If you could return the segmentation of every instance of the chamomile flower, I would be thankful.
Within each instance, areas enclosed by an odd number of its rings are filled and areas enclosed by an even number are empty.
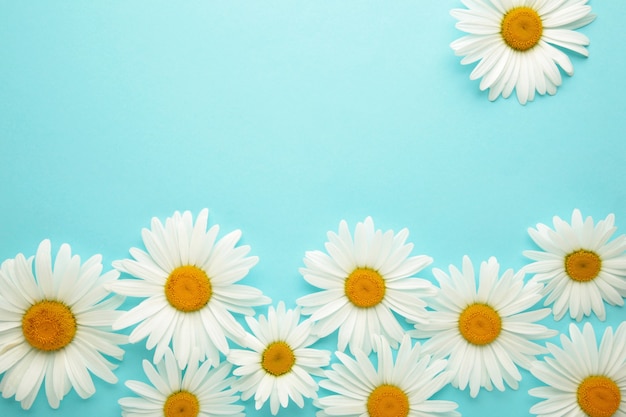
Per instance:
[[[304,404],[303,397],[316,398],[318,385],[310,375],[322,375],[322,368],[330,363],[330,352],[308,347],[319,339],[311,335],[312,324],[308,319],[300,323],[300,313],[298,308],[286,311],[284,303],[280,301],[276,310],[269,306],[267,318],[261,314],[258,320],[246,316],[246,321],[254,335],[249,334],[240,342],[252,350],[232,349],[228,355],[228,361],[238,366],[232,373],[240,377],[233,386],[242,392],[242,400],[246,400],[254,395],[256,409],[259,410],[269,398],[271,414],[276,415],[280,407],[287,407],[290,399],[302,408]]]
[[[543,251],[525,251],[523,255],[535,261],[525,267],[527,272],[536,273],[532,280],[546,284],[542,294],[547,295],[545,306],[552,304],[555,320],[559,320],[569,311],[570,316],[578,321],[594,312],[600,320],[605,320],[606,314],[603,300],[612,305],[623,306],[626,293],[626,236],[622,235],[609,241],[616,230],[613,213],[595,224],[592,218],[588,216],[584,221],[580,210],[574,209],[570,224],[557,216],[553,217],[554,230],[543,224],[538,224],[536,229],[529,228],[528,232],[533,240]]]
[[[586,0],[460,0],[468,9],[453,9],[450,14],[458,20],[456,27],[469,34],[451,43],[451,47],[457,56],[463,56],[461,64],[469,64],[479,61],[469,77],[473,80],[481,79],[480,90],[489,89],[489,99],[493,101],[500,95],[507,99],[515,88],[519,102],[523,104],[534,99],[535,93],[554,95],[562,82],[559,66],[571,77],[574,71],[571,61],[562,49],[573,51],[586,57],[589,53],[585,47],[589,44],[589,38],[575,30],[588,24],[596,18]]]
[[[569,328],[570,338],[561,334],[562,349],[548,342],[547,347],[552,357],[544,357],[542,361],[533,362],[529,371],[546,385],[528,390],[530,395],[544,399],[531,408],[530,412],[541,417],[566,416],[577,417],[626,417],[626,323],[622,322],[614,334],[611,327],[607,328],[598,347],[594,330],[591,324],[585,323],[582,332],[572,323]]]
[[[296,303],[302,307],[302,312],[316,322],[316,331],[322,338],[338,329],[338,349],[343,352],[348,344],[351,350],[356,348],[368,355],[372,349],[372,337],[379,335],[385,337],[394,349],[403,336],[404,331],[392,312],[414,322],[425,321],[426,314],[424,297],[435,294],[435,287],[428,281],[413,276],[433,261],[426,255],[409,256],[414,244],[405,243],[408,236],[408,230],[404,229],[399,232],[375,230],[372,218],[368,216],[364,222],[357,223],[353,239],[345,221],[340,222],[338,234],[328,232],[328,242],[324,245],[329,254],[318,251],[307,252],[304,259],[306,267],[300,270],[306,281],[322,290],[299,298]]]
[[[453,373],[452,385],[462,390],[469,386],[471,397],[476,397],[482,387],[492,391],[494,385],[501,392],[505,389],[505,383],[516,390],[521,377],[518,367],[528,368],[537,354],[545,353],[545,349],[532,341],[554,336],[557,332],[535,323],[550,314],[550,309],[529,310],[541,299],[541,284],[523,282],[524,272],[515,273],[509,268],[500,277],[498,261],[492,257],[486,262],[481,262],[477,289],[474,267],[466,255],[463,259],[462,271],[451,265],[449,269],[450,275],[438,269],[432,270],[440,286],[440,292],[428,303],[433,309],[429,314],[429,323],[415,325],[416,329],[412,334],[417,338],[432,336],[424,345],[424,351],[442,357],[449,357],[448,367]]]
[[[0,386],[3,398],[15,397],[24,409],[30,409],[45,379],[45,390],[49,405],[53,408],[58,408],[63,397],[73,388],[81,398],[87,398],[95,393],[95,387],[90,373],[109,383],[117,383],[117,378],[112,371],[116,366],[103,355],[121,359],[124,352],[118,345],[126,343],[126,337],[112,332],[111,325],[122,313],[115,310],[123,301],[123,297],[111,295],[104,287],[115,281],[119,275],[117,271],[110,271],[101,275],[102,270],[101,255],[93,256],[81,265],[79,255],[72,256],[70,246],[64,243],[60,248],[53,263],[50,240],[45,240],[40,243],[35,257],[26,258],[21,254],[4,262],[0,269],[0,374],[4,373]]]
[[[322,410],[317,413],[317,417],[341,416],[362,417],[448,417],[461,416],[456,410],[457,404],[451,401],[429,399],[449,383],[450,373],[445,371],[446,361],[442,359],[434,360],[428,355],[424,354],[419,343],[412,347],[411,339],[406,335],[402,339],[394,364],[391,348],[385,339],[378,338],[377,359],[377,370],[363,352],[355,350],[353,359],[341,352],[335,352],[341,363],[332,365],[332,369],[325,372],[327,379],[320,381],[320,386],[337,394],[319,398],[314,404]]]
[[[133,258],[114,262],[114,267],[139,279],[120,280],[111,285],[114,292],[130,296],[148,297],[137,306],[127,312],[114,323],[114,328],[121,329],[137,324],[129,336],[130,343],[135,343],[147,337],[146,348],[152,350],[155,346],[154,363],[159,362],[171,343],[180,367],[184,368],[190,357],[192,349],[199,348],[202,361],[208,357],[211,363],[220,363],[219,354],[228,352],[227,338],[244,337],[245,330],[233,317],[232,312],[248,315],[254,314],[253,306],[270,303],[269,298],[262,295],[261,291],[252,287],[237,284],[258,261],[257,257],[246,257],[250,246],[235,247],[242,234],[239,230],[229,233],[220,240],[216,239],[219,229],[216,224],[207,231],[208,209],[202,209],[194,225],[191,212],[176,213],[162,225],[158,219],[152,218],[151,230],[143,229],[142,236],[148,253],[133,247],[130,252]]]
[[[243,406],[233,404],[239,399],[235,390],[230,387],[235,378],[229,376],[231,365],[225,362],[212,369],[209,361],[198,363],[198,351],[194,352],[183,374],[171,350],[166,349],[163,359],[157,364],[156,370],[148,360],[143,360],[143,369],[152,386],[140,381],[127,381],[125,385],[140,397],[123,397],[118,401],[122,409],[122,417],[245,417]]]

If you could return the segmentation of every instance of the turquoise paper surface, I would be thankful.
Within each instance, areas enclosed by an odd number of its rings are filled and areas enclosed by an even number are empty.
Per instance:
[[[346,219],[351,228],[371,214],[378,229],[409,229],[414,253],[432,256],[435,262],[419,275],[434,281],[431,266],[445,270],[468,254],[476,264],[495,255],[503,267],[518,269],[527,263],[521,251],[536,248],[526,230],[540,222],[551,225],[554,214],[569,221],[574,207],[598,221],[615,212],[618,235],[626,232],[626,93],[624,28],[625,1],[591,1],[597,20],[579,30],[591,39],[589,59],[569,53],[576,75],[564,79],[555,96],[541,96],[522,107],[514,97],[490,102],[469,75],[474,66],[462,66],[448,45],[461,35],[448,11],[463,5],[458,1],[198,1],[142,1],[41,2],[0,2],[0,262],[21,253],[31,257],[42,239],[51,238],[54,253],[65,242],[83,259],[102,253],[106,271],[114,260],[127,258],[130,247],[142,247],[141,231],[154,215],[163,221],[175,211],[209,209],[209,224],[220,224],[220,236],[241,228],[243,240],[261,260],[240,283],[258,287],[276,303],[281,300],[293,308],[297,298],[316,290],[298,273],[306,250],[323,250],[327,232]],[[48,406],[43,390],[27,412],[12,398],[0,400],[1,417],[43,416],[120,416],[119,398],[133,395],[123,384],[127,379],[145,380],[140,361],[153,358],[143,342],[125,346],[126,355],[116,372],[120,382],[112,386],[94,378],[97,394],[83,401],[72,391],[55,411]],[[519,390],[481,392],[476,399],[448,385],[436,398],[456,401],[463,416],[526,417],[537,400],[526,392],[541,383],[524,370]],[[607,321],[584,318],[595,325],[597,335],[625,320],[624,308],[607,306]],[[316,410],[308,400],[303,410],[292,404],[278,416],[313,416]],[[257,412],[251,399],[243,403],[249,416],[270,416],[269,403]],[[572,321],[567,317],[555,323],[550,315],[543,323],[564,333]],[[314,346],[335,351],[337,333]],[[127,299],[125,310],[141,300]]]

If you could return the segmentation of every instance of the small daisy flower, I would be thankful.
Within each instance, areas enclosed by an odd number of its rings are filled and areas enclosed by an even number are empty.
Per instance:
[[[502,392],[505,388],[504,383],[517,390],[521,376],[517,366],[528,368],[535,355],[544,353],[546,349],[531,341],[555,336],[557,332],[535,323],[550,314],[550,309],[530,310],[541,298],[541,284],[523,282],[524,272],[514,274],[510,268],[499,277],[499,265],[494,257],[481,263],[477,289],[474,268],[468,256],[463,257],[462,271],[450,265],[450,276],[438,269],[432,269],[441,290],[429,305],[435,310],[430,312],[428,324],[415,324],[414,337],[433,337],[424,343],[424,351],[438,356],[449,357],[448,367],[454,374],[452,385],[462,390],[469,386],[471,397],[476,397],[481,387],[492,390],[494,386]]]
[[[456,27],[467,35],[451,43],[451,47],[457,56],[463,56],[461,64],[469,64],[479,61],[469,77],[473,80],[481,79],[480,90],[489,89],[489,99],[493,101],[501,95],[507,99],[515,88],[519,102],[523,104],[534,99],[535,93],[554,95],[562,82],[559,66],[571,77],[574,71],[572,63],[563,50],[570,50],[586,57],[588,52],[585,46],[589,45],[589,38],[575,30],[592,22],[595,18],[585,0],[460,0],[468,9],[453,9],[450,14],[458,20]]]
[[[53,408],[58,408],[63,397],[73,388],[81,398],[88,398],[96,392],[90,373],[109,383],[117,383],[117,378],[112,371],[115,367],[103,354],[120,360],[125,352],[118,346],[127,342],[126,337],[112,332],[111,325],[122,313],[116,310],[123,301],[123,297],[111,295],[104,287],[115,281],[119,275],[117,271],[110,271],[102,275],[101,255],[93,256],[81,265],[80,256],[72,256],[70,246],[66,244],[61,245],[53,264],[50,240],[45,240],[40,243],[35,257],[26,258],[21,254],[4,262],[0,268],[0,374],[4,373],[0,386],[3,398],[15,397],[24,409],[30,409],[45,379],[45,390],[49,405]]]
[[[377,370],[363,352],[355,350],[353,359],[341,352],[335,352],[341,364],[333,364],[331,370],[325,372],[327,379],[321,381],[319,386],[337,394],[319,398],[314,404],[323,410],[317,413],[317,417],[341,416],[362,417],[450,417],[461,416],[456,410],[458,406],[455,402],[443,400],[428,400],[450,382],[450,374],[445,371],[446,361],[442,359],[434,360],[428,355],[424,355],[419,343],[412,347],[411,339],[406,335],[402,339],[394,364],[391,348],[385,339],[379,338],[377,352]]]
[[[147,360],[143,360],[143,369],[152,386],[139,381],[128,381],[124,384],[140,397],[123,397],[118,401],[122,409],[122,417],[244,417],[244,407],[233,404],[239,399],[234,389],[230,388],[234,378],[228,376],[232,366],[225,362],[212,370],[210,361],[198,362],[199,351],[194,351],[188,365],[183,374],[171,350],[167,349],[164,353],[164,359],[157,364],[156,369]]]
[[[623,306],[623,298],[626,294],[626,236],[622,235],[608,242],[616,229],[612,213],[594,226],[593,218],[588,217],[584,220],[579,210],[575,209],[572,214],[571,225],[557,216],[553,218],[554,230],[543,224],[538,224],[536,229],[529,228],[528,232],[533,240],[543,251],[524,251],[525,256],[535,261],[525,267],[527,272],[536,273],[532,280],[546,284],[542,294],[547,295],[545,306],[555,303],[552,308],[556,320],[560,320],[569,310],[570,316],[578,321],[594,312],[601,321],[605,320],[606,314],[603,300],[612,305]]]
[[[403,336],[404,331],[392,312],[414,322],[424,321],[426,316],[424,297],[435,294],[435,288],[430,282],[413,276],[432,262],[432,258],[422,255],[409,257],[414,245],[405,243],[408,236],[408,230],[404,229],[394,235],[393,231],[375,230],[372,218],[368,216],[364,222],[357,223],[353,239],[345,221],[341,221],[338,234],[328,232],[328,242],[324,245],[329,254],[318,251],[307,252],[304,259],[306,267],[300,270],[306,281],[323,290],[300,298],[296,302],[302,307],[302,313],[310,316],[316,324],[316,331],[322,338],[339,328],[338,349],[343,352],[348,344],[351,350],[356,348],[368,355],[372,349],[372,337],[378,335],[386,337],[394,349]]]
[[[548,342],[547,347],[552,357],[544,357],[542,361],[533,362],[530,369],[533,375],[548,386],[529,389],[529,395],[544,399],[531,408],[530,412],[541,417],[566,416],[577,417],[626,417],[626,323],[622,322],[615,333],[611,327],[607,328],[598,347],[594,330],[591,324],[585,323],[582,332],[572,323],[569,328],[570,338],[561,334],[562,349]]]
[[[316,398],[318,386],[310,375],[322,375],[322,368],[330,363],[330,352],[308,347],[319,339],[311,335],[312,324],[308,319],[299,324],[300,316],[299,309],[286,310],[284,303],[280,301],[276,310],[269,306],[267,318],[261,314],[258,320],[246,316],[246,321],[255,336],[249,334],[241,343],[253,350],[232,349],[228,355],[228,361],[238,366],[232,373],[240,377],[233,386],[242,392],[242,400],[247,400],[254,394],[256,411],[260,409],[269,398],[271,414],[276,415],[280,407],[287,407],[290,398],[301,408],[304,404],[303,397]]]
[[[239,230],[230,233],[220,240],[215,240],[220,226],[214,225],[207,231],[208,209],[203,209],[193,224],[191,212],[175,212],[173,217],[167,219],[164,227],[156,217],[152,219],[151,230],[143,229],[142,236],[148,253],[134,247],[130,251],[133,258],[114,262],[114,267],[139,279],[120,280],[111,285],[114,291],[124,295],[148,298],[129,311],[114,323],[114,329],[121,329],[138,324],[129,337],[130,343],[135,343],[147,337],[146,348],[151,349],[155,347],[154,362],[159,362],[172,341],[173,351],[182,369],[187,364],[193,348],[199,348],[202,360],[208,357],[211,363],[220,363],[219,353],[228,353],[228,343],[226,337],[236,338],[245,336],[244,328],[236,321],[231,312],[247,315],[254,315],[254,306],[270,303],[270,299],[262,295],[261,291],[250,286],[236,285],[258,261],[258,257],[246,257],[250,246],[234,247],[242,235]]]

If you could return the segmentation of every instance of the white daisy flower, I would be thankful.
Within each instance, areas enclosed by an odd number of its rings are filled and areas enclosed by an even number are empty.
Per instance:
[[[331,370],[325,372],[327,379],[321,381],[319,386],[337,394],[319,398],[314,404],[323,410],[317,413],[317,417],[341,416],[364,417],[447,417],[461,416],[456,410],[458,406],[455,402],[443,400],[428,400],[450,382],[450,373],[445,371],[446,361],[442,359],[434,360],[428,355],[424,355],[419,343],[412,347],[411,339],[406,335],[402,339],[394,364],[391,348],[385,339],[377,337],[377,368],[376,370],[366,355],[357,349],[354,353],[356,360],[341,352],[335,352],[342,364],[333,364]]]
[[[45,379],[45,390],[49,405],[53,408],[58,408],[63,397],[73,388],[81,398],[88,398],[96,392],[90,372],[108,383],[116,383],[117,379],[112,370],[116,368],[103,354],[120,360],[125,352],[118,346],[127,342],[127,337],[111,332],[111,325],[122,313],[115,310],[123,301],[123,297],[111,295],[104,287],[118,278],[118,271],[110,271],[102,275],[101,255],[93,256],[81,265],[80,257],[72,254],[68,244],[61,245],[53,264],[50,240],[45,240],[40,243],[35,257],[26,258],[21,254],[4,262],[0,268],[0,374],[4,373],[0,386],[3,398],[15,397],[24,409],[30,409]]]
[[[460,0],[468,9],[453,9],[450,14],[458,20],[456,27],[467,35],[451,43],[452,48],[457,56],[463,56],[461,64],[469,64],[479,61],[469,77],[473,80],[482,78],[480,85],[481,90],[489,89],[489,99],[493,101],[501,94],[507,99],[515,88],[519,102],[523,104],[534,99],[535,91],[542,95],[546,93],[553,95],[562,82],[559,66],[569,75],[573,75],[573,65],[562,49],[574,51],[584,56],[589,56],[585,46],[589,45],[589,38],[575,30],[588,24],[595,19],[587,0]]]
[[[626,323],[622,322],[615,333],[611,327],[607,328],[598,347],[593,327],[590,323],[585,323],[582,333],[574,324],[569,325],[570,338],[561,334],[562,349],[548,342],[547,347],[552,357],[544,357],[542,361],[533,362],[530,369],[531,373],[548,386],[529,389],[529,395],[544,399],[531,408],[530,412],[541,417],[626,417]]]
[[[229,349],[226,337],[233,338],[244,337],[246,333],[241,325],[236,321],[231,312],[247,315],[254,315],[254,306],[270,303],[270,299],[262,294],[260,290],[249,286],[236,285],[258,261],[257,257],[246,257],[250,246],[234,247],[242,235],[238,229],[219,240],[215,240],[220,226],[214,225],[207,231],[208,209],[202,209],[194,225],[190,211],[176,213],[163,224],[156,218],[152,219],[151,230],[142,229],[142,237],[148,253],[136,248],[129,250],[134,260],[117,261],[112,264],[120,271],[135,276],[140,280],[119,280],[111,286],[114,291],[121,294],[148,298],[126,313],[114,323],[114,329],[121,329],[140,323],[129,335],[130,342],[135,343],[147,337],[146,348],[151,349],[156,346],[153,362],[159,362],[172,341],[173,351],[182,369],[188,362],[193,348],[199,348],[201,356],[200,360],[207,358],[213,363],[220,363],[219,353],[226,354]]]
[[[242,392],[242,400],[247,400],[254,394],[256,411],[260,409],[269,398],[271,414],[276,415],[280,407],[287,407],[290,398],[301,408],[304,404],[303,397],[316,399],[317,384],[310,375],[322,375],[322,368],[330,363],[330,352],[308,347],[319,339],[311,335],[312,323],[308,319],[299,324],[300,316],[299,309],[286,310],[284,303],[280,301],[276,310],[269,306],[267,318],[261,314],[258,320],[246,316],[246,321],[255,336],[248,334],[243,343],[252,350],[231,349],[227,360],[238,366],[232,373],[240,377],[233,386]]]
[[[432,269],[441,289],[429,304],[434,310],[429,313],[429,323],[415,325],[417,331],[410,333],[419,338],[432,336],[424,345],[424,351],[442,357],[449,357],[448,367],[454,374],[452,385],[462,390],[469,386],[471,397],[476,397],[482,387],[492,391],[493,385],[502,392],[505,388],[504,383],[517,390],[521,376],[517,366],[528,368],[537,354],[545,353],[546,349],[531,341],[555,336],[557,332],[535,323],[550,314],[550,309],[530,310],[541,298],[541,284],[531,283],[524,284],[524,272],[514,273],[510,268],[499,277],[499,265],[494,257],[481,263],[477,289],[474,269],[469,257],[464,256],[462,271],[451,265],[449,275],[438,269]]]
[[[531,239],[544,251],[523,251],[525,256],[535,261],[525,267],[527,272],[536,273],[532,280],[546,284],[542,294],[548,295],[545,301],[546,306],[553,303],[552,309],[556,320],[560,320],[568,310],[571,317],[578,321],[594,312],[600,320],[605,320],[606,314],[603,300],[612,305],[622,306],[626,291],[626,236],[622,235],[608,242],[616,229],[612,213],[595,225],[592,217],[587,217],[584,221],[580,211],[576,209],[572,213],[571,225],[557,216],[553,218],[554,230],[543,224],[538,224],[536,229],[528,228]]]
[[[199,351],[195,350],[183,375],[181,370],[171,350],[167,349],[164,353],[164,359],[157,364],[156,369],[147,360],[143,360],[143,369],[151,385],[138,381],[128,381],[124,384],[140,397],[126,397],[119,400],[122,410],[122,417],[218,417],[222,416],[237,417],[244,417],[243,406],[234,404],[239,398],[230,386],[234,379],[228,376],[231,369],[231,364],[223,363],[213,370],[209,361],[202,363],[198,362]]]
[[[409,230],[403,229],[396,235],[391,231],[375,230],[372,218],[368,216],[363,223],[357,223],[353,240],[345,220],[340,222],[338,234],[328,232],[328,242],[324,245],[330,255],[319,251],[307,252],[304,259],[306,267],[300,270],[306,281],[323,290],[300,298],[296,302],[302,307],[302,312],[316,322],[316,331],[322,338],[339,328],[338,349],[343,352],[348,344],[351,351],[356,348],[368,355],[372,349],[372,337],[379,335],[387,338],[394,349],[405,333],[392,311],[414,322],[424,321],[426,316],[425,303],[422,298],[435,294],[435,288],[430,282],[413,276],[432,262],[432,258],[424,255],[408,257],[414,245],[406,242]]]

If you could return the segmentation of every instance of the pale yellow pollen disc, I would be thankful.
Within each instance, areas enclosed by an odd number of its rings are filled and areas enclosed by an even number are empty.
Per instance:
[[[409,402],[408,397],[404,391],[393,385],[380,385],[372,391],[367,400],[367,410],[370,417],[406,417],[409,413]]]
[[[469,343],[476,345],[485,345],[491,343],[496,340],[500,333],[502,328],[502,322],[498,313],[491,307],[485,304],[476,303],[469,306],[460,314],[458,322],[458,327],[461,334]]]
[[[287,343],[280,341],[270,344],[264,351],[262,355],[261,365],[266,372],[274,376],[281,376],[291,371],[296,359],[293,351]]]
[[[513,49],[520,51],[525,51],[530,49],[537,45],[541,39],[543,32],[543,24],[541,18],[537,12],[531,8],[527,7],[517,7],[507,12],[504,16],[501,22],[501,35],[506,44]]]
[[[582,410],[590,417],[609,417],[613,416],[620,406],[621,400],[621,393],[619,388],[613,380],[604,376],[590,376],[583,380],[577,390],[577,401]]]
[[[195,266],[188,265],[176,268],[170,274],[165,284],[165,294],[168,301],[174,308],[184,312],[192,312],[202,309],[209,301],[212,295],[212,288],[210,280],[205,271]]]
[[[565,269],[567,274],[572,280],[580,282],[589,282],[597,277],[601,270],[602,263],[600,258],[595,252],[584,250],[579,250],[566,256],[565,261]]]
[[[179,391],[170,395],[165,402],[163,408],[164,417],[197,417],[200,411],[200,405],[196,396],[190,392],[184,391]]]
[[[45,351],[55,351],[63,348],[72,342],[77,330],[77,326],[75,317],[69,307],[62,303],[57,301],[44,300],[32,305],[25,313],[22,318],[22,332],[27,342],[33,347]]]
[[[349,275],[345,281],[344,288],[347,297],[356,307],[367,308],[378,305],[384,299],[386,288],[384,279],[377,271],[367,268],[357,268]]]

